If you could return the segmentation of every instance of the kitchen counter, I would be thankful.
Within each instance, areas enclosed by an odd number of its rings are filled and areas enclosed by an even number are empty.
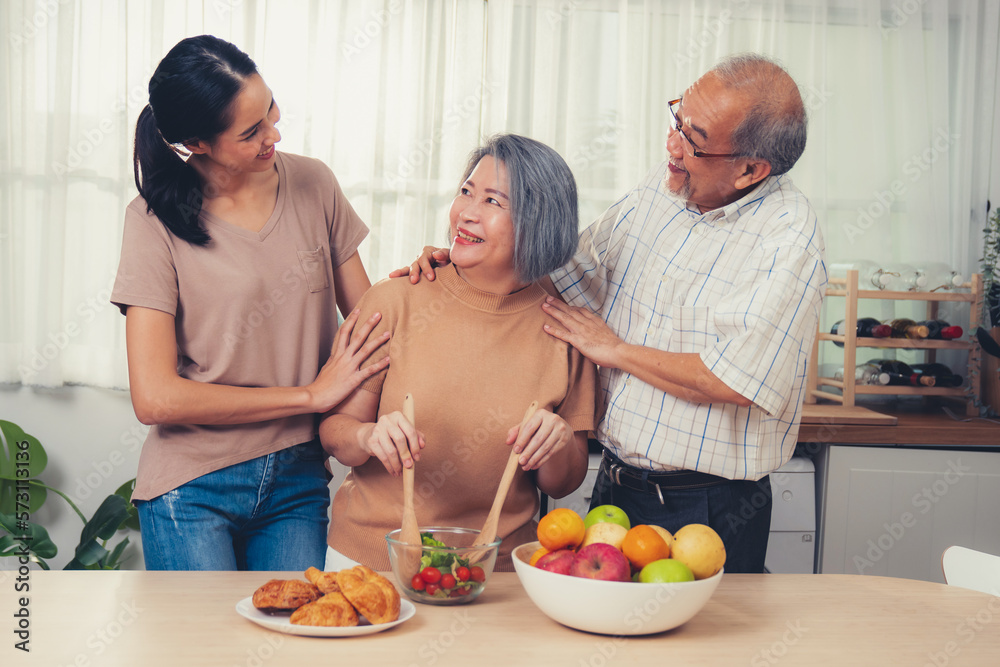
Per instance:
[[[1000,421],[965,416],[963,405],[942,402],[912,401],[900,400],[868,403],[864,406],[876,413],[896,417],[896,425],[855,424],[844,423],[815,406],[805,405],[798,438],[798,443],[814,447],[824,444],[846,444],[987,447],[1000,448]]]
[[[552,622],[529,601],[514,573],[496,573],[480,599],[465,606],[439,607],[417,604],[415,617],[382,633],[350,638],[309,638],[271,632],[238,615],[234,606],[269,578],[300,578],[302,573],[102,572],[30,572],[30,654],[14,650],[18,593],[13,595],[16,572],[0,573],[4,645],[0,651],[4,665],[157,667],[161,665],[266,666],[338,664],[351,667],[385,665],[460,665],[464,666],[657,664],[742,665],[993,665],[1000,654],[1000,597],[930,582],[856,575],[725,575],[714,596],[694,619],[677,629],[656,635],[626,638],[583,633]]]

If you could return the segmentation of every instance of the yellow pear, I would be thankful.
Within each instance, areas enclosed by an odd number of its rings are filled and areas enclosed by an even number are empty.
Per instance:
[[[672,549],[674,539],[671,533],[667,530],[661,526],[649,524],[651,528],[659,534],[667,545],[669,547]]]
[[[622,542],[625,536],[628,531],[625,527],[615,523],[607,522],[594,523],[586,529],[584,537],[579,549],[593,543],[604,543],[613,546],[617,549],[621,549]]]
[[[720,537],[711,527],[701,524],[689,524],[676,531],[673,542],[671,556],[687,565],[692,571],[696,579],[706,579],[716,574],[724,565],[726,558],[725,547]]]

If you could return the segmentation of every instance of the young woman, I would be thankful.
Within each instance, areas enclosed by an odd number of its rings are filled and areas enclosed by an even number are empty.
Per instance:
[[[232,44],[209,35],[182,40],[161,61],[149,83],[149,102],[137,120],[134,159],[138,196],[127,208],[120,265],[111,300],[125,313],[131,400],[139,421],[153,426],[142,449],[133,500],[139,511],[146,569],[212,569],[298,570],[323,564],[329,499],[324,453],[317,440],[316,416],[339,404],[361,382],[386,366],[358,367],[385,338],[373,337],[366,346],[350,340],[359,315],[353,310],[370,283],[356,249],[368,231],[342,193],[331,171],[318,160],[277,152],[279,108],[252,60]],[[380,317],[374,311],[357,330],[356,342],[365,340]],[[346,318],[337,332],[337,307]]]
[[[384,316],[374,332],[392,331],[392,339],[369,362],[392,355],[392,367],[364,383],[320,424],[321,442],[335,458],[353,468],[336,494],[329,536],[328,569],[341,567],[348,558],[381,570],[389,567],[385,534],[401,525],[402,468],[415,465],[415,506],[419,524],[482,528],[512,448],[519,453],[519,466],[497,528],[502,541],[497,570],[512,570],[510,551],[518,544],[534,540],[540,490],[558,499],[579,487],[587,468],[586,433],[595,425],[595,367],[573,348],[543,332],[549,319],[540,306],[548,294],[537,281],[568,260],[577,244],[577,196],[572,172],[556,151],[534,140],[515,135],[497,135],[472,154],[450,211],[451,264],[438,270],[436,279],[413,286],[403,277],[378,283],[362,300],[362,313],[380,309]],[[404,395],[413,394],[416,425],[409,422],[400,412]],[[522,430],[520,423],[531,401],[538,401],[539,409]]]

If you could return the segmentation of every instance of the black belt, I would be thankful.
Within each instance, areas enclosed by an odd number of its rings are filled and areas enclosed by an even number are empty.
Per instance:
[[[615,485],[646,493],[655,493],[663,504],[662,489],[682,490],[703,488],[725,484],[733,481],[726,478],[696,471],[684,470],[656,472],[629,466],[605,449],[603,454],[602,469]]]

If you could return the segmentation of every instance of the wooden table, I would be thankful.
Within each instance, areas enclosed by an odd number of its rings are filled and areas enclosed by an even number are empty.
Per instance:
[[[235,613],[235,605],[272,574],[256,573],[36,572],[30,574],[30,655],[14,649],[15,574],[0,573],[3,648],[0,660],[4,665],[155,667],[161,665],[262,666],[491,665],[751,665],[895,665],[1000,665],[1000,597],[928,582],[854,575],[726,575],[706,607],[685,626],[657,635],[626,638],[583,633],[552,622],[528,600],[515,573],[495,573],[482,597],[470,605],[437,608],[418,603],[415,617],[388,631],[363,637],[322,639],[284,635],[259,627]]]

